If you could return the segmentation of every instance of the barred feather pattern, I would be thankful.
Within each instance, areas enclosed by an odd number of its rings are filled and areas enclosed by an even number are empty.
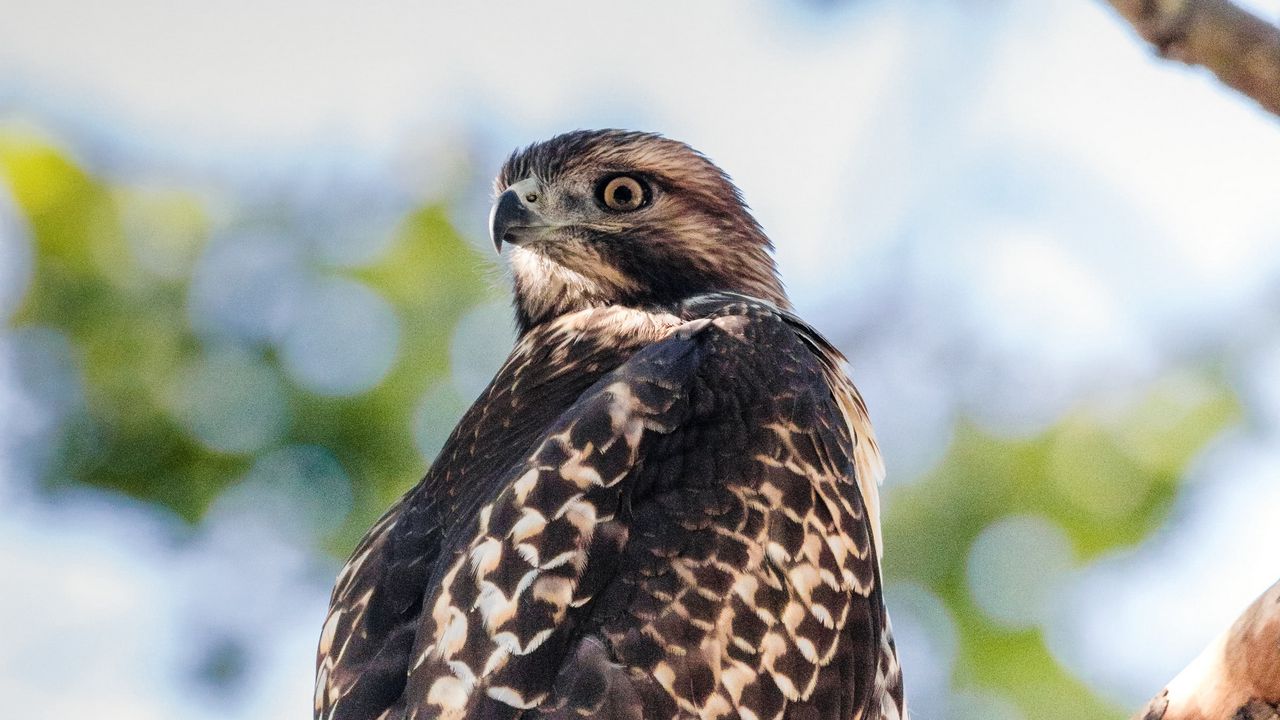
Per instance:
[[[411,493],[359,546],[335,590],[335,609],[322,634],[317,693],[318,718],[602,717],[607,718],[902,718],[901,674],[880,593],[877,533],[869,492],[874,494],[878,456],[861,401],[847,380],[832,382],[842,359],[812,329],[766,302],[720,294],[688,303],[675,314],[641,322],[630,356],[604,368],[491,483],[445,498],[436,549],[416,602],[391,629],[349,620],[380,599],[376,573],[409,509],[432,501]],[[383,660],[402,663],[400,684],[342,707],[341,698],[358,690],[361,665],[334,684],[352,630],[367,645],[369,632],[409,633],[412,641],[381,642]],[[513,379],[541,346],[518,347],[504,372]],[[464,421],[456,435],[488,436]]]
[[[775,717],[894,718],[902,714],[901,676],[880,595],[878,559],[857,473],[856,441],[875,454],[874,438],[849,434],[862,428],[860,418],[846,419],[836,389],[824,382],[827,363],[814,363],[814,349],[830,347],[806,325],[765,303],[722,294],[692,303],[685,312],[712,318],[717,327],[732,331],[708,335],[703,371],[711,378],[730,378],[737,391],[727,391],[722,382],[692,389],[695,412],[679,437],[661,438],[649,454],[668,460],[639,473],[659,489],[652,502],[637,509],[623,568],[601,605],[627,609],[602,624],[601,633],[617,664],[593,672],[611,681],[586,683],[586,687],[621,689],[620,697],[639,696],[644,717]],[[561,715],[626,715],[608,711],[615,694],[602,689]],[[749,449],[749,455],[734,456],[734,448]]]
[[[625,545],[628,528],[616,518],[622,498],[622,482],[635,466],[642,438],[648,432],[670,432],[679,396],[670,392],[691,369],[692,335],[699,327],[693,322],[664,343],[641,352],[621,372],[608,375],[562,418],[498,497],[479,509],[474,537],[453,562],[431,607],[425,643],[410,669],[410,696],[422,699],[408,707],[407,718],[430,717],[451,718],[493,713],[492,702],[526,710],[545,702],[563,642],[548,642],[565,627],[568,610],[590,602],[592,583],[583,583],[592,558],[598,568]],[[416,693],[414,680],[419,677],[430,684]]]
[[[462,520],[474,517],[479,506],[493,497],[508,481],[508,471],[545,435],[547,428],[604,374],[613,371],[640,349],[667,337],[682,321],[672,315],[620,307],[602,307],[569,314],[526,333],[488,387],[457,424],[425,478],[387,511],[358,545],[336,581],[318,649],[314,715],[325,720],[361,720],[404,717],[410,664],[428,588],[439,587],[441,549],[466,527]]]

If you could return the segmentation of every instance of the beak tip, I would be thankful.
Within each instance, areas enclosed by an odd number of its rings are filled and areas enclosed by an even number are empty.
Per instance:
[[[490,209],[488,226],[490,238],[496,253],[500,255],[502,246],[502,238],[497,227],[498,213],[500,202],[495,201]]]
[[[503,243],[508,241],[508,231],[514,226],[528,225],[533,215],[523,202],[519,193],[512,189],[507,189],[499,197],[492,207],[489,220],[490,238],[494,245],[496,251],[500,256]]]

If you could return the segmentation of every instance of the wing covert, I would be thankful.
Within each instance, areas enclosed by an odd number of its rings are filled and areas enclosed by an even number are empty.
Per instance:
[[[509,473],[510,481],[446,545],[447,568],[424,613],[408,674],[406,718],[429,717],[504,716],[545,702],[574,627],[568,612],[587,604],[609,571],[608,558],[620,552],[627,540],[627,526],[616,517],[634,486],[621,482],[631,476],[647,434],[670,432],[687,410],[682,391],[697,364],[699,344],[694,336],[704,323],[688,323],[666,340],[642,350],[620,368],[601,379],[557,420],[527,458]]]
[[[693,319],[641,350],[585,390],[472,505],[460,506],[428,573],[414,575],[420,589],[411,623],[382,634],[389,663],[366,651],[382,702],[400,670],[398,694],[382,713],[349,717],[424,718],[501,717],[600,718],[892,718],[901,708],[901,684],[880,592],[874,510],[867,496],[879,478],[861,477],[879,460],[865,420],[849,419],[848,381],[836,384],[821,336],[769,305],[734,296],[698,308]],[[378,538],[395,532],[394,509],[357,551],[381,558]],[[334,606],[358,607],[362,595],[340,581]]]
[[[644,699],[645,717],[764,718],[892,718],[894,664],[880,665],[893,646],[884,629],[877,550],[857,474],[853,435],[820,361],[789,320],[770,306],[737,300],[709,313],[717,332],[707,332],[705,357],[689,389],[693,412],[677,430],[655,439],[636,480],[651,493],[635,505],[628,544],[617,577],[601,598],[592,630],[602,636],[615,664],[612,686],[626,686]],[[601,713],[588,706],[575,708],[578,715]],[[887,693],[892,709],[881,705]]]

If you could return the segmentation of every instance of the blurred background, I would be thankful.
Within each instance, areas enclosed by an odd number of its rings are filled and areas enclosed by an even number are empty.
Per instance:
[[[456,420],[504,357],[512,341],[506,278],[484,235],[491,176],[510,149],[576,127],[618,126],[660,131],[702,149],[735,177],[772,238],[797,308],[850,355],[886,452],[887,592],[916,719],[1121,718],[1155,692],[1280,572],[1280,124],[1206,74],[1158,60],[1097,0],[948,0],[460,5],[409,2],[0,2],[0,244],[0,691],[11,718],[309,718],[315,643],[336,569],[370,523],[422,474]],[[1245,5],[1276,20],[1280,2],[1256,0]]]

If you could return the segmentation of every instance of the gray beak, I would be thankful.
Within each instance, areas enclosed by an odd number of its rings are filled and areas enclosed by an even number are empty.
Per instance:
[[[530,178],[512,185],[498,197],[491,211],[490,222],[491,239],[496,251],[500,253],[504,242],[517,245],[529,239],[533,233],[548,226],[545,220],[531,207],[527,197],[532,196],[537,199],[537,180]]]

